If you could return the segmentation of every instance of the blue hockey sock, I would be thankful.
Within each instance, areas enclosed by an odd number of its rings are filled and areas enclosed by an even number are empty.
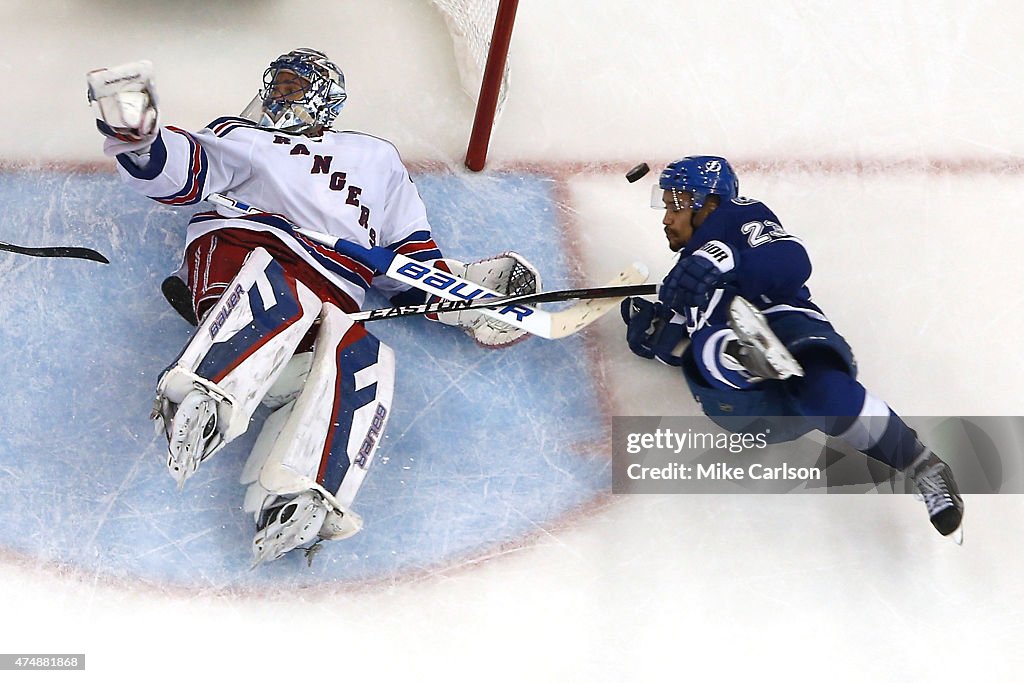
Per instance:
[[[804,377],[788,380],[786,386],[799,411],[814,428],[833,436],[848,430],[862,411],[867,391],[849,373],[839,368],[834,360],[828,355],[808,355],[797,357],[805,371]]]
[[[855,449],[898,470],[906,469],[925,449],[914,431],[883,401],[867,392],[863,386],[847,373],[839,370],[825,357],[799,358],[805,370],[805,377],[788,382],[790,393],[805,418],[814,428],[844,441]]]
[[[834,436],[844,441],[857,450],[898,470],[904,470],[919,456],[926,450],[914,431],[883,401],[867,393],[861,413],[847,430]]]

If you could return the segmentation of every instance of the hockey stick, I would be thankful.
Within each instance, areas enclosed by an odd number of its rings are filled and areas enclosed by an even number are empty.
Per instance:
[[[364,247],[353,242],[293,225],[292,230],[296,233],[370,266],[383,275],[443,299],[456,302],[502,298],[500,294],[436,268],[380,247]],[[623,295],[617,298],[591,299],[563,311],[552,313],[520,303],[510,303],[499,308],[481,307],[481,313],[543,338],[554,339],[565,337],[581,329],[616,307]],[[266,213],[258,208],[218,193],[212,193],[206,199],[217,205],[245,214]],[[646,281],[647,269],[641,264],[634,264],[610,282],[609,286],[638,284]]]
[[[360,311],[348,315],[356,321],[372,321],[435,313],[469,310],[513,303],[534,303],[613,298],[617,301],[626,296],[639,296],[657,293],[657,284],[628,284],[622,285],[610,284],[605,286],[579,289],[558,290],[475,300],[451,301],[444,300],[427,304],[400,306]],[[171,275],[162,282],[161,289],[167,301],[181,317],[193,326],[197,326],[198,322],[192,309],[191,293],[185,283],[176,275]],[[556,319],[562,314],[557,312],[552,314]]]
[[[481,297],[475,300],[445,301],[416,305],[411,305],[360,311],[349,316],[358,321],[371,321],[426,314],[477,309],[515,303],[524,304],[533,304],[574,300],[589,300],[612,299],[620,300],[625,297],[655,294],[658,286],[654,284],[617,284],[618,277],[612,284],[589,288],[558,290],[492,298]]]
[[[0,250],[37,257],[77,258],[109,264],[109,260],[100,253],[92,249],[80,247],[24,247],[0,241]]]

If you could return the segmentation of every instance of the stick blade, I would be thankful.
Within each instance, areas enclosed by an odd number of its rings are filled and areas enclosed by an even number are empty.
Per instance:
[[[93,249],[81,247],[54,247],[52,256],[68,258],[77,258],[101,263],[109,265],[109,261],[104,255]]]
[[[551,314],[551,339],[563,338],[581,330],[611,311],[618,308],[620,303],[626,297],[589,299],[563,310]],[[637,262],[626,268],[610,281],[605,286],[617,286],[641,284],[646,282],[649,275],[649,270],[644,264]]]
[[[25,247],[4,242],[0,242],[0,250],[25,255],[37,257],[76,258],[109,264],[108,259],[100,253],[92,249],[80,247]]]

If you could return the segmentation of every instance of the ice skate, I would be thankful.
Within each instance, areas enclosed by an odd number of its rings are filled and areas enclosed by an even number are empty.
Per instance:
[[[963,542],[962,520],[964,505],[951,471],[948,465],[928,449],[905,470],[909,480],[914,485],[926,504],[931,523],[940,534],[950,538],[959,545]]]
[[[192,390],[175,409],[166,432],[168,443],[168,455],[167,466],[170,473],[177,483],[179,491],[183,488],[185,481],[196,472],[201,462],[211,455],[223,445],[223,439],[217,428],[217,401],[206,392],[199,390]],[[167,415],[161,415],[166,426]]]
[[[254,568],[264,562],[278,559],[286,553],[318,539],[319,533],[330,510],[330,506],[318,491],[304,491],[293,498],[279,498],[273,501],[264,510],[257,524],[257,532],[253,540]]]
[[[738,337],[740,348],[736,354],[737,360],[752,374],[757,377],[780,380],[793,376],[803,376],[803,368],[773,332],[762,314],[750,302],[739,296],[735,296],[730,304],[729,315],[730,320],[729,325]]]

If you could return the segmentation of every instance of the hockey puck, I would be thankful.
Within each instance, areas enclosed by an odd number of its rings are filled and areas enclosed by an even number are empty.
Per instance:
[[[640,163],[628,171],[625,175],[626,178],[629,183],[634,183],[644,177],[650,170],[648,163]]]

